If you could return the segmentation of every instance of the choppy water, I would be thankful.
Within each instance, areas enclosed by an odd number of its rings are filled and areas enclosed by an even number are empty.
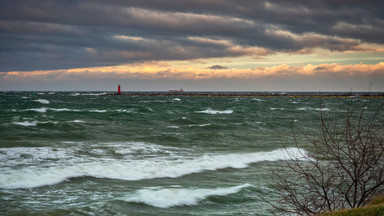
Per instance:
[[[271,207],[259,197],[274,201],[276,197],[270,185],[272,167],[277,166],[287,158],[283,145],[291,146],[288,151],[297,151],[292,142],[292,130],[297,129],[306,134],[316,133],[320,111],[327,113],[344,113],[348,105],[367,105],[369,111],[381,104],[383,99],[336,98],[299,98],[281,97],[261,98],[211,97],[161,96],[102,96],[98,93],[50,92],[35,93],[29,92],[2,92],[0,96],[0,215],[270,215]],[[311,151],[304,141],[299,148]]]

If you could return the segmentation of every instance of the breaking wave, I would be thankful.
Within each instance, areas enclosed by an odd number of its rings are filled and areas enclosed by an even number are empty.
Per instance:
[[[236,193],[240,192],[243,188],[252,187],[249,183],[236,186],[232,187],[227,187],[211,189],[197,189],[171,188],[151,188],[138,190],[137,192],[128,195],[120,199],[121,200],[128,202],[143,203],[152,206],[160,208],[168,208],[178,206],[185,206],[183,205],[191,206],[196,205],[200,202],[212,196],[225,196]]]
[[[263,161],[271,161],[286,160],[289,156],[289,154],[294,155],[306,154],[305,150],[294,148],[288,149],[279,149],[268,152],[244,153],[239,153],[215,155],[205,155],[195,158],[167,158],[163,157],[138,160],[98,160],[93,162],[73,163],[68,165],[64,165],[48,167],[26,167],[19,169],[0,169],[0,188],[14,189],[19,188],[31,188],[56,184],[75,177],[91,176],[97,178],[106,178],[130,181],[159,178],[177,178],[186,175],[208,171],[213,171],[221,169],[230,168],[239,169],[248,167],[252,163]],[[123,154],[129,152],[118,152]]]

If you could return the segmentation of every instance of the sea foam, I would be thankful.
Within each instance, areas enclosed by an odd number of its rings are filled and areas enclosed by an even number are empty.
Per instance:
[[[47,100],[43,99],[38,99],[33,101],[38,102],[43,104],[47,104],[51,103]]]
[[[87,123],[83,120],[73,120],[71,121],[68,122],[77,123]]]
[[[302,111],[307,111],[311,110],[320,111],[330,111],[330,109],[328,108],[314,108],[304,107],[300,107],[302,108],[298,108],[295,110]]]
[[[12,124],[23,126],[29,127],[30,126],[36,126],[38,122],[39,121],[25,121],[23,122],[12,122]]]
[[[90,112],[103,113],[107,112],[107,110],[103,110],[93,109],[88,111]]]
[[[232,194],[238,193],[242,189],[248,187],[253,187],[249,184],[243,184],[237,186],[231,187],[227,187],[211,189],[206,189],[194,188],[190,189],[180,188],[151,188],[138,190],[137,192],[128,195],[120,199],[121,200],[128,202],[143,203],[152,206],[160,208],[168,208],[176,206],[181,206],[185,205],[190,206],[197,205],[201,201],[206,199],[211,196],[226,196]]]
[[[233,110],[224,110],[222,111],[218,110],[214,110],[210,108],[208,108],[208,109],[200,111],[196,111],[196,113],[212,114],[232,114],[233,112]]]
[[[0,188],[14,189],[17,188],[30,188],[56,184],[74,177],[91,176],[97,178],[104,178],[117,179],[129,181],[134,181],[146,179],[163,178],[177,178],[186,175],[208,171],[213,171],[226,168],[233,168],[238,169],[247,167],[252,163],[263,161],[270,161],[285,160],[289,158],[289,155],[306,155],[305,150],[294,148],[288,149],[279,149],[268,152],[245,153],[241,153],[214,155],[205,155],[195,158],[152,158],[140,160],[99,160],[95,162],[87,162],[68,165],[55,166],[43,168],[44,167],[26,167],[19,169],[4,169],[0,170]]]
[[[60,108],[49,108],[43,107],[41,108],[34,108],[24,110],[26,111],[33,111],[43,113],[47,112],[48,110],[52,111],[63,112],[77,112],[81,111],[76,109]]]
[[[23,126],[29,127],[30,126],[37,126],[37,124],[49,124],[49,123],[53,124],[57,124],[59,122],[53,121],[26,121],[22,122],[12,122],[12,124]]]
[[[12,148],[0,148],[0,167],[6,166],[9,167],[21,165],[25,165],[36,164],[40,165],[44,161],[49,161],[51,162],[57,160],[67,160],[74,157],[69,154],[68,150],[60,148],[44,147],[14,147]],[[2,171],[0,169],[0,174]]]

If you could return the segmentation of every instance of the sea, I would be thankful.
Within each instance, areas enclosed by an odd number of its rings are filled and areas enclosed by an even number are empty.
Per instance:
[[[311,146],[306,137],[319,135],[319,115],[328,115],[341,119],[348,108],[366,109],[366,113],[374,113],[378,106],[383,103],[383,99],[352,97],[289,97],[285,96],[261,97],[194,97],[183,95],[106,95],[102,92],[0,92],[0,215],[203,215],[272,215],[277,213],[270,204],[279,199],[273,188],[274,177],[271,170],[282,165],[288,158],[288,152],[311,153]],[[382,114],[378,120],[384,121]]]

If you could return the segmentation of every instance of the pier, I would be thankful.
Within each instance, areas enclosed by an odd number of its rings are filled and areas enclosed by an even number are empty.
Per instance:
[[[384,92],[370,92],[372,93],[364,92],[358,92],[354,93],[348,92],[291,92],[284,93],[274,92],[127,92],[123,93],[122,91],[117,93],[105,94],[103,96],[113,95],[128,96],[176,96],[199,97],[314,97],[323,98],[321,97],[330,98],[353,98],[357,97],[362,98],[384,98]]]

